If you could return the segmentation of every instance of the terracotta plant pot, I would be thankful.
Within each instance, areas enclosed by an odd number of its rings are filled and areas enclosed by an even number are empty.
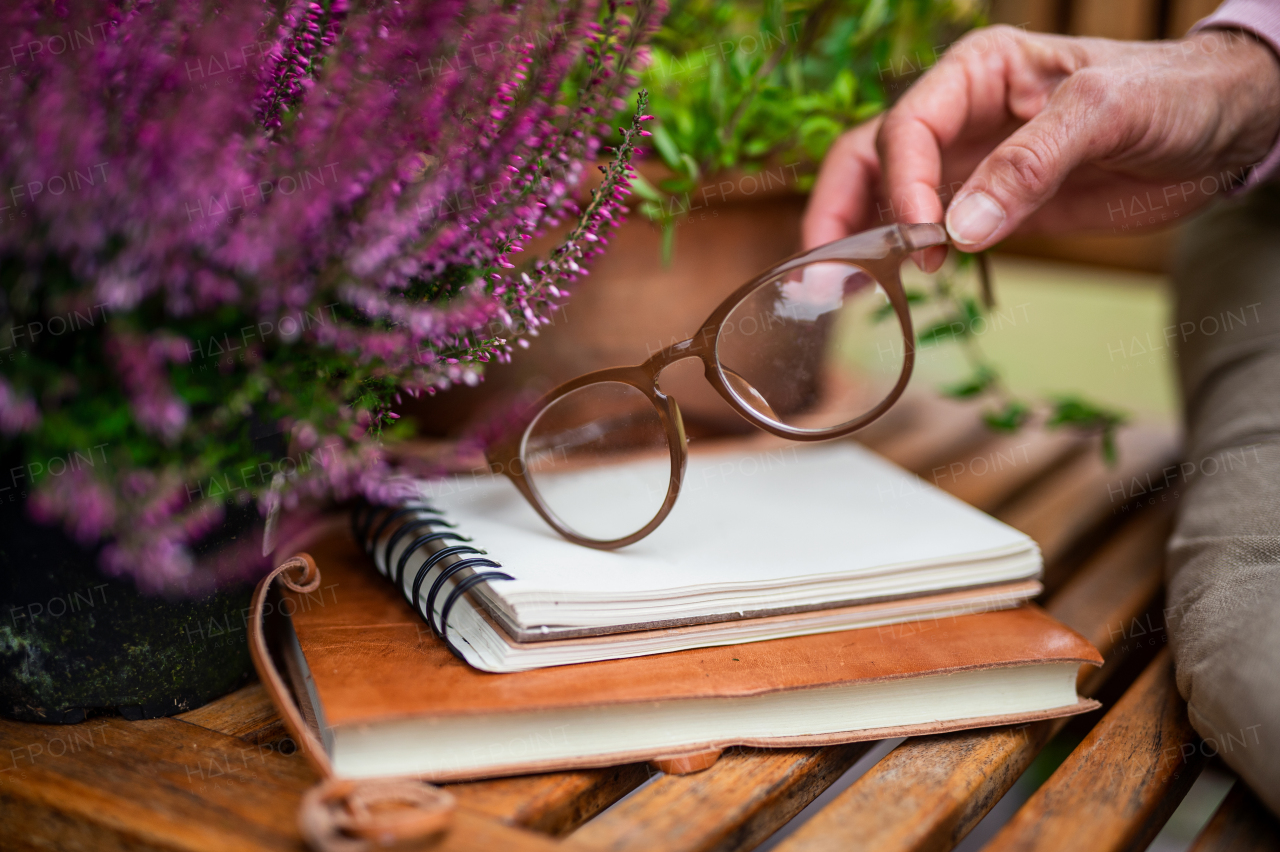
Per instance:
[[[615,235],[606,254],[594,261],[589,275],[575,286],[566,304],[525,350],[518,350],[512,364],[487,366],[485,381],[476,387],[459,387],[406,408],[427,435],[455,434],[469,421],[521,394],[536,394],[591,370],[640,363],[655,351],[690,336],[732,289],[799,249],[801,219],[807,197],[795,190],[796,167],[775,167],[753,174],[730,174],[672,202],[676,220],[674,254],[669,266],[662,261],[662,229],[635,210]],[[663,389],[677,398],[690,433],[745,431],[750,429],[706,383],[696,360],[672,366],[662,377]],[[655,184],[663,175],[654,168],[641,169]]]

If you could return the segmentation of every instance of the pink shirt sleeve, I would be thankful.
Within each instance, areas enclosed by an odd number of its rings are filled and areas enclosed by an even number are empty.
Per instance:
[[[1280,0],[1225,0],[1214,13],[1198,22],[1192,29],[1192,33],[1208,28],[1237,29],[1249,32],[1256,36],[1280,57]],[[1246,189],[1275,176],[1280,170],[1280,138],[1269,153],[1252,171],[1245,185],[1236,191]]]

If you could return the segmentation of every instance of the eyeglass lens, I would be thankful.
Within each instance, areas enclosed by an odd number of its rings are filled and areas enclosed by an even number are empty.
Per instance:
[[[836,428],[869,413],[890,394],[901,373],[905,356],[903,330],[883,287],[863,269],[850,263],[823,261],[793,269],[761,284],[738,303],[723,323],[716,342],[716,359],[726,385],[742,405],[773,423],[794,429],[819,432]]]
[[[671,450],[664,425],[652,401],[642,391],[621,382],[598,382],[561,396],[538,414],[525,433],[522,454],[527,480],[545,507],[565,527],[586,540],[609,541],[624,538],[644,528],[662,509],[671,479]]]

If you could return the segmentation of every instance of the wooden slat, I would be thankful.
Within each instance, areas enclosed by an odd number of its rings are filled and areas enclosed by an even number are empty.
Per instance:
[[[240,739],[174,719],[129,722],[116,717],[105,717],[74,726],[42,726],[0,719],[0,835],[4,849],[106,850],[208,852],[303,851],[296,825],[296,813],[303,792],[317,781],[301,754],[285,755],[270,746],[249,746]],[[434,850],[502,849],[506,852],[573,852],[577,844],[559,844],[544,835],[506,826],[485,813],[461,806],[455,828]]]
[[[988,512],[994,512],[1019,491],[1084,449],[1088,442],[1069,430],[1047,430],[1036,428],[1012,435],[994,435],[988,440],[956,458],[931,468],[923,478],[976,507]]]
[[[316,780],[300,755],[284,756],[270,748],[260,749],[235,738],[172,719],[129,722],[112,716],[73,726],[46,726],[0,720],[0,753],[6,780],[0,800],[0,824],[5,825],[6,844],[28,837],[34,847],[67,849],[260,850],[297,849],[300,845],[293,819],[303,790]]]
[[[1176,689],[1171,655],[1164,650],[1075,750],[989,843],[985,852],[1050,852],[1085,849],[1100,852],[1143,849],[1153,839],[1198,775],[1207,759],[1187,718],[1186,707]]]
[[[1046,566],[1046,586],[1052,590],[1063,578],[1055,573],[1056,565],[1071,551],[1072,547],[1110,519],[1120,519],[1132,511],[1129,507],[1135,495],[1146,491],[1155,502],[1163,502],[1173,487],[1157,491],[1151,490],[1166,483],[1162,472],[1175,461],[1177,444],[1171,431],[1154,427],[1131,427],[1121,430],[1118,438],[1119,460],[1115,467],[1108,466],[1097,452],[1082,453],[1054,475],[1043,480],[1011,506],[997,513],[998,518],[1031,536],[1040,546]]]
[[[518,777],[448,785],[461,804],[507,823],[522,826],[557,836],[570,832],[642,784],[649,776],[649,770],[642,763],[612,768]]]
[[[724,754],[714,766],[700,773],[682,776],[662,776],[569,836],[584,846],[599,850],[649,852],[705,852],[709,850],[750,850],[800,811],[868,751],[874,743],[857,743],[820,749],[770,750],[742,750]]]
[[[853,848],[889,852],[899,850],[949,850],[972,829],[1017,779],[1063,722],[1056,720],[1022,727],[970,731],[907,740],[779,845],[777,852],[823,852]],[[1047,604],[1050,613],[1093,641],[1107,657],[1122,636],[1107,625],[1126,624],[1145,610],[1158,591],[1167,518],[1153,514],[1136,517],[1087,563],[1067,587]],[[1100,685],[1098,678],[1087,678],[1081,685],[1085,695]]]
[[[989,438],[991,433],[982,421],[979,407],[971,403],[963,403],[931,395],[919,394],[911,398],[908,413],[892,422],[892,428],[875,429],[876,424],[857,434],[858,438],[877,452],[905,469],[925,478],[936,465],[948,463]]]
[[[989,431],[975,412],[959,412],[954,416],[940,417],[922,424],[920,428],[904,433],[876,448],[879,453],[901,467],[926,479],[937,465],[948,463],[962,456],[968,451],[978,446],[989,437]]]
[[[778,846],[776,852],[833,852],[855,848],[859,850],[949,850],[970,831],[1021,774],[1059,726],[1047,721],[1026,726],[969,731],[906,740]]]
[[[213,731],[256,742],[267,742],[285,737],[286,732],[278,714],[260,683],[255,682],[204,706],[173,717]]]
[[[1280,820],[1270,813],[1242,781],[1238,780],[1208,824],[1187,852],[1280,852]]]
[[[1111,675],[1128,653],[1149,642],[1167,643],[1164,619],[1148,616],[1149,607],[1160,599],[1163,580],[1164,549],[1171,531],[1174,505],[1164,504],[1146,511],[1131,521],[1124,533],[1113,538],[1100,551],[1098,563],[1108,566],[1104,575],[1095,571],[1083,572],[1070,580],[1053,598],[1050,610],[1054,616],[1083,635],[1102,651],[1107,661],[1102,668],[1082,667],[1079,688],[1084,694],[1094,694]]]

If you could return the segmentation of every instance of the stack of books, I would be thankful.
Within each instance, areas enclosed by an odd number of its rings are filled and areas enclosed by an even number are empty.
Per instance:
[[[638,544],[612,552],[581,547],[559,538],[505,479],[476,475],[422,483],[420,496],[400,507],[360,509],[350,530],[333,530],[310,548],[322,574],[323,595],[293,594],[284,646],[296,696],[341,778],[411,775],[441,781],[676,758],[735,746],[820,745],[1033,721],[1095,708],[1075,693],[1079,665],[1102,663],[1091,644],[1027,602],[1040,592],[1041,554],[1028,537],[918,479],[850,441],[820,446],[694,453],[680,499],[663,525]],[[464,537],[499,566],[448,570],[464,553],[438,555]],[[422,544],[432,530],[451,533]]]

